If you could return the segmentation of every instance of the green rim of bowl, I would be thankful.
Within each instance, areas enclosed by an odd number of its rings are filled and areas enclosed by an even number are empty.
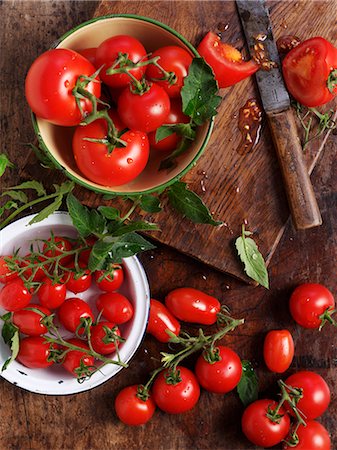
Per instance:
[[[36,115],[32,111],[32,124],[40,145],[55,165],[64,172],[66,176],[74,181],[78,184],[83,186],[88,189],[101,194],[132,195],[139,195],[156,192],[156,191],[163,190],[177,181],[196,165],[196,163],[204,151],[209,141],[212,131],[214,123],[214,117],[211,118],[205,138],[198,152],[190,163],[177,175],[167,182],[150,189],[145,190],[143,191],[121,192],[109,190],[105,188],[94,187],[72,174],[56,160],[47,147],[41,135],[38,124]],[[170,27],[156,20],[147,17],[130,14],[111,14],[94,18],[75,27],[61,36],[50,48],[56,48],[63,40],[76,31],[89,24],[102,20],[113,18],[130,18],[152,23],[168,31],[180,39],[191,51],[196,57],[200,56],[194,46],[179,33]]]

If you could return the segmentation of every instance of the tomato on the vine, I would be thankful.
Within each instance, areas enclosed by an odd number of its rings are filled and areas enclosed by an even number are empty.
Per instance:
[[[0,292],[0,306],[9,311],[15,311],[23,308],[27,306],[30,302],[32,295],[26,287],[21,279],[16,279],[4,285]]]
[[[95,360],[94,357],[87,353],[79,350],[69,350],[66,354],[62,362],[62,366],[69,372],[73,375],[79,378],[85,377],[91,373],[94,369],[94,364]],[[84,349],[89,350],[88,346],[85,342],[77,338],[73,338],[66,341],[70,344]],[[68,348],[64,346],[64,351]]]
[[[100,290],[107,292],[113,292],[118,290],[121,286],[124,280],[124,275],[123,268],[118,265],[114,265],[111,269],[107,270],[99,270],[94,273],[94,278],[97,285]]]
[[[96,242],[97,240],[97,238],[93,237],[87,237],[84,244],[90,248],[81,251],[79,255],[79,259],[81,263],[87,267],[88,265],[89,260],[92,248]]]
[[[165,306],[164,304],[154,299],[150,299],[150,311],[148,323],[146,331],[150,334],[154,336],[157,340],[164,343],[170,341],[170,335],[166,332],[168,330],[177,336],[179,335],[181,326],[177,320],[170,312]]]
[[[89,305],[85,301],[78,298],[68,298],[60,307],[58,311],[58,316],[60,321],[65,328],[69,331],[75,332],[80,325],[81,319],[90,318],[94,321],[94,316]]]
[[[290,366],[293,359],[294,353],[294,344],[292,336],[288,330],[271,330],[266,336],[264,342],[264,347],[263,352],[266,365],[271,372],[281,373],[285,372]]]
[[[299,450],[331,450],[331,440],[328,432],[323,425],[316,421],[308,420],[310,421],[306,421],[306,426],[300,425],[297,430],[296,433],[299,441],[297,445],[293,446],[293,445],[290,446],[285,443],[282,450],[288,450],[292,449]]]
[[[59,307],[65,301],[66,297],[66,292],[67,290],[65,284],[59,283],[54,283],[50,278],[45,278],[42,283],[38,290],[37,295],[40,302],[43,306],[51,309],[55,309]]]
[[[177,414],[185,412],[192,409],[198,402],[200,394],[200,388],[197,379],[192,371],[182,366],[177,366],[177,372],[172,373],[168,370],[160,372],[155,379],[152,390],[153,394],[152,396],[155,403],[159,408],[165,412],[172,414]]]
[[[20,345],[19,352],[17,356],[17,360],[22,364],[29,368],[45,368],[50,366],[54,363],[50,359],[52,351],[58,348],[57,344],[47,342],[44,337],[38,336],[30,336],[20,340]]]
[[[38,336],[44,334],[48,331],[48,328],[44,325],[42,321],[45,316],[51,315],[51,311],[47,308],[43,306],[36,304],[30,304],[28,307],[15,311],[12,318],[13,323],[18,327],[20,332],[27,335],[32,336]],[[36,312],[29,309],[33,308],[43,313]]]
[[[24,271],[22,276],[26,279],[34,282],[38,282],[45,278],[48,268],[48,264],[40,265],[47,259],[42,255],[35,255],[27,254],[21,262],[20,266],[22,268],[26,267],[26,270]],[[29,265],[32,267],[27,267]]]
[[[65,282],[66,284],[66,288],[75,294],[83,292],[90,288],[92,280],[91,274],[89,270],[84,268],[84,265],[80,262],[79,264],[80,268],[80,272],[68,272],[66,276]],[[72,264],[68,267],[74,269],[74,264]]]
[[[50,238],[45,243],[43,247],[43,253],[46,257],[51,258],[62,256],[65,252],[71,251],[73,247],[71,242],[67,238],[60,236],[54,236]],[[59,259],[59,264],[64,265],[68,264],[74,257],[71,255],[66,255]]]
[[[1,283],[5,284],[18,278],[18,276],[17,272],[9,270],[8,264],[5,259],[12,259],[12,256],[1,256],[0,259],[0,283]]]
[[[152,417],[155,411],[156,406],[150,395],[146,399],[142,399],[139,395],[139,385],[133,385],[125,388],[120,391],[115,400],[115,410],[118,417],[124,424],[134,426],[142,425],[148,422]]]
[[[290,428],[290,418],[283,408],[280,408],[279,412],[280,418],[274,421],[267,417],[268,410],[273,411],[277,408],[277,404],[275,401],[267,399],[261,399],[252,403],[246,408],[242,417],[242,429],[247,439],[256,445],[266,448],[271,447],[281,442],[288,435]]]
[[[116,346],[117,348],[120,341],[121,334],[119,329],[114,323],[103,321],[91,327],[91,341],[93,349],[98,353],[103,355],[110,354],[116,351]]]
[[[115,292],[109,292],[101,294],[97,297],[96,304],[98,311],[102,313],[103,316],[111,322],[118,324],[126,323],[133,317],[134,309],[130,301],[123,295],[119,293]]]

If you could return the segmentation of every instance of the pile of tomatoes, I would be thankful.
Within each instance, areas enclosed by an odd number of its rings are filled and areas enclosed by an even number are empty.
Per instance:
[[[117,291],[122,287],[124,277],[123,266],[113,264],[109,269],[90,272],[87,267],[91,244],[90,240],[85,247],[82,242],[54,235],[50,239],[43,241],[43,249],[21,257],[16,254],[0,257],[0,282],[4,284],[0,292],[0,306],[10,313],[6,320],[5,326],[10,322],[20,333],[19,350],[17,356],[17,361],[30,368],[47,368],[55,362],[59,363],[74,376],[83,380],[96,370],[95,361],[105,361],[103,354],[113,356],[123,339],[119,327],[132,319],[134,313],[132,304],[129,299]],[[94,284],[97,288],[94,300],[99,317],[95,319],[93,310],[87,302],[80,297]],[[80,351],[79,347],[88,351]]]

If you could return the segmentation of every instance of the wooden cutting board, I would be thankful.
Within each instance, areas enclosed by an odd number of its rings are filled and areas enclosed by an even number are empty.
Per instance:
[[[215,218],[224,222],[222,226],[195,225],[174,212],[164,200],[162,213],[144,216],[148,220],[158,222],[162,231],[152,234],[155,239],[236,277],[248,281],[235,252],[234,241],[240,233],[242,223],[246,223],[246,228],[254,232],[254,236],[268,264],[283,233],[289,213],[281,176],[268,127],[264,125],[259,142],[251,152],[243,155],[237,152],[241,136],[238,126],[238,111],[249,98],[259,98],[257,88],[253,77],[221,92],[223,100],[216,118],[213,134],[205,152],[193,169],[184,178],[191,189],[198,193],[214,214]],[[98,6],[94,16],[123,13],[137,14],[141,5],[142,14],[163,22],[178,31],[196,46],[208,31],[222,32],[223,39],[241,49],[245,46],[242,32],[234,1],[107,1],[103,0]],[[333,42],[335,10],[334,2],[314,2],[310,1],[290,2],[269,2],[275,38],[287,34],[296,35],[302,39],[320,35]],[[327,135],[323,138],[317,139],[304,151],[308,167],[311,172],[326,141]],[[77,194],[87,205],[95,206],[102,203],[102,197],[79,187]],[[23,171],[28,175],[37,174],[46,181],[51,178],[47,171],[42,175],[38,164],[30,160]],[[333,151],[334,136],[330,136],[325,151]],[[314,186],[316,194],[321,186]],[[58,178],[53,175],[53,183]]]

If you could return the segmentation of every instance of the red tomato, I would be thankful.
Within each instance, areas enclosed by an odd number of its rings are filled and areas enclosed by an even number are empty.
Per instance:
[[[149,133],[148,136],[151,149],[160,152],[170,152],[176,149],[178,145],[181,140],[181,136],[176,133],[174,133],[161,140],[157,142],[155,138],[156,134],[156,130]],[[184,114],[183,115],[181,100],[175,99],[170,101],[170,111],[165,123],[166,124],[188,123],[190,120],[190,118]]]
[[[335,307],[335,301],[331,292],[323,285],[314,283],[306,283],[297,287],[293,292],[291,296],[289,305],[291,314],[294,320],[300,325],[305,328],[319,328],[322,324],[322,320],[320,317],[326,310],[333,311]]]
[[[166,331],[167,329],[177,336],[178,336],[180,332],[180,324],[174,316],[170,312],[165,306],[164,304],[154,299],[151,299],[150,304],[150,311],[148,323],[146,332],[152,335],[159,341],[164,343],[169,341],[170,337]]]
[[[127,323],[133,316],[134,311],[131,302],[123,295],[116,292],[112,292],[110,293],[106,293],[99,295],[96,301],[96,304],[98,311],[102,312],[102,315],[111,322],[118,324]]]
[[[9,311],[16,311],[25,307],[29,304],[32,297],[32,295],[26,287],[21,279],[17,279],[8,283],[1,289],[0,294],[0,306]]]
[[[52,365],[54,361],[48,361],[51,353],[51,349],[57,348],[56,344],[51,344],[45,341],[45,338],[40,336],[31,336],[20,340],[20,347],[19,352],[16,359],[22,364],[29,368],[45,368]]]
[[[89,374],[94,370],[94,364],[95,360],[93,356],[79,350],[71,350],[67,352],[62,362],[62,366],[69,372],[76,377],[81,378],[85,377]],[[80,347],[84,349],[89,350],[88,344],[79,339],[74,338],[67,341],[67,342],[75,346]],[[64,346],[64,350],[68,349]]]
[[[119,56],[123,54],[129,60],[135,63],[147,60],[146,51],[140,41],[128,35],[118,35],[107,39],[100,44],[96,52],[96,63],[97,67],[104,66],[100,73],[100,76],[103,82],[109,86],[116,88],[126,86],[130,84],[131,78],[125,73],[109,75],[106,74],[106,70],[116,64],[115,69],[116,68],[127,66],[127,62],[120,64],[116,63]],[[128,71],[138,80],[140,80],[145,72],[146,67],[139,67]]]
[[[329,42],[321,37],[315,37],[304,41],[289,52],[284,59],[282,65],[283,73],[287,88],[293,97],[303,105],[310,107],[322,105],[332,100],[337,93],[337,72],[332,75],[334,82],[332,86],[332,93],[328,87],[328,80],[331,73],[337,69],[337,49]]]
[[[90,272],[88,269],[84,269],[83,264],[80,263],[81,272],[68,272],[66,276],[66,288],[72,292],[77,294],[85,291],[90,288],[92,281],[92,277]],[[74,268],[74,264],[72,264],[69,268]]]
[[[221,306],[217,299],[204,293],[203,292],[193,288],[179,288],[170,292],[165,299],[165,304],[171,313],[180,320],[192,323],[197,323],[206,325],[210,325],[215,323],[217,319],[217,315],[220,311]]]
[[[293,359],[294,353],[294,344],[292,336],[288,330],[272,330],[266,335],[264,343],[264,359],[267,366],[272,372],[281,373],[285,372],[290,366]]]
[[[21,333],[31,336],[38,336],[44,334],[48,331],[47,327],[41,322],[43,320],[44,316],[36,312],[26,309],[29,308],[33,308],[38,310],[42,312],[46,316],[51,315],[51,311],[46,307],[35,304],[30,304],[29,307],[24,308],[20,310],[14,312],[12,318],[13,323],[18,327]]]
[[[298,450],[331,450],[331,442],[329,434],[325,427],[318,422],[314,421],[306,421],[306,426],[300,425],[297,431],[297,435],[299,440],[298,444],[294,446],[289,446],[285,443],[283,447],[283,450],[293,449]]]
[[[326,410],[330,402],[330,390],[326,382],[319,374],[309,371],[301,371],[292,375],[286,379],[285,384],[294,388],[302,389],[302,393],[303,397],[298,401],[297,406],[299,410],[303,415],[305,420],[308,419],[314,419],[322,415]],[[289,414],[294,415],[289,405],[285,404],[285,407],[289,410]]]
[[[73,147],[74,157],[77,165],[85,177],[96,183],[106,186],[117,186],[125,184],[133,180],[142,172],[146,165],[149,157],[149,145],[147,135],[140,131],[127,131],[119,137],[128,145],[120,147],[116,147],[110,154],[106,145],[101,143],[87,141],[83,138],[106,139],[108,127],[105,119],[99,119],[86,126],[81,126],[76,129],[73,138]]]
[[[242,373],[242,366],[240,358],[234,351],[227,347],[219,345],[218,347],[220,360],[211,363],[206,360],[203,354],[199,356],[195,368],[195,372],[198,380],[201,386],[208,391],[221,394],[224,394],[234,389],[240,381]]]
[[[79,50],[78,53],[84,57],[95,67],[96,67],[96,54],[97,48],[84,48],[86,49]]]
[[[18,278],[18,274],[15,272],[11,272],[9,268],[5,259],[6,258],[12,259],[12,256],[1,256],[0,259],[0,283],[1,283],[5,284]]]
[[[59,236],[55,236],[50,238],[49,238],[43,247],[43,252],[45,256],[49,258],[53,257],[57,257],[62,255],[66,252],[71,251],[73,247],[71,242],[66,238]],[[59,264],[66,265],[73,259],[73,255],[67,255],[59,259]]]
[[[120,391],[115,400],[115,407],[116,413],[118,417],[124,424],[134,426],[142,425],[148,422],[152,417],[155,411],[156,406],[154,402],[150,396],[146,400],[142,400],[138,395],[138,385],[133,385],[125,388]]]
[[[44,306],[51,309],[55,309],[59,307],[66,299],[66,287],[64,284],[60,284],[56,283],[54,284],[52,280],[47,277],[42,283],[37,293],[40,303]]]
[[[93,349],[98,353],[104,355],[110,354],[115,352],[116,346],[118,347],[119,342],[118,337],[121,337],[120,331],[115,324],[110,322],[105,321],[91,327],[91,341]]]
[[[252,60],[247,62],[243,60],[240,52],[229,44],[221,42],[220,37],[210,31],[202,40],[197,49],[199,53],[212,68],[216,79],[220,88],[231,86],[255,73],[260,67]]]
[[[46,275],[46,271],[48,270],[48,266],[47,264],[42,267],[34,267],[35,266],[40,263],[47,260],[41,255],[35,255],[30,254],[26,255],[24,260],[22,260],[20,266],[23,268],[28,266],[29,265],[33,264],[33,267],[28,268],[24,271],[23,276],[26,280],[29,280],[34,282],[38,282],[42,280]]]
[[[58,313],[59,319],[61,323],[66,329],[70,331],[75,332],[80,324],[82,318],[86,318],[90,317],[94,321],[94,317],[90,307],[86,302],[78,298],[69,298],[59,307]]]
[[[85,58],[75,51],[68,49],[52,49],[40,55],[33,63],[28,72],[25,83],[25,93],[27,101],[31,109],[37,116],[57,125],[68,126],[73,126],[77,125],[81,122],[83,117],[76,103],[76,99],[73,93],[77,80],[81,76],[90,76],[94,74],[96,70],[94,66]],[[99,98],[101,93],[101,87],[99,82],[90,82],[84,89]],[[92,110],[92,105],[90,101],[86,99],[80,100],[84,115],[89,114]]]
[[[89,261],[90,255],[92,248],[96,242],[97,240],[98,239],[94,237],[90,237],[85,239],[86,243],[86,244],[89,248],[89,249],[81,251],[79,258],[81,263],[88,267],[88,263]]]
[[[153,394],[152,396],[155,403],[159,408],[165,412],[172,414],[177,414],[185,412],[192,409],[195,406],[199,399],[200,393],[200,388],[197,380],[194,374],[188,369],[181,366],[177,366],[177,370],[179,371],[179,379],[182,380],[175,383],[172,381],[170,375],[167,370],[160,372],[155,379],[152,390]]]
[[[101,270],[94,273],[94,278],[96,283],[100,290],[107,292],[113,292],[118,290],[121,286],[124,280],[124,274],[123,270],[121,266],[112,267],[112,270],[105,271]]]
[[[161,69],[151,63],[148,67],[147,65],[146,76],[147,78],[152,80],[165,89],[169,96],[173,98],[180,96],[180,92],[183,85],[184,79],[187,76],[189,67],[192,62],[192,56],[183,48],[176,46],[166,46],[157,50],[151,55],[151,59],[159,56],[158,64],[166,71],[175,73],[175,82],[171,84],[169,81],[160,81],[163,77],[163,73]]]
[[[141,131],[147,133],[156,129],[165,123],[169,114],[170,108],[170,100],[165,90],[156,83],[150,83],[150,87],[145,93],[141,94],[135,93],[128,87],[122,92],[118,99],[118,114],[128,128]]]
[[[267,399],[261,399],[263,400],[258,400],[252,403],[246,408],[242,417],[242,429],[246,437],[254,444],[264,448],[271,447],[281,442],[288,434],[290,427],[290,419],[287,413],[281,408],[279,412],[282,416],[278,422],[271,421],[267,416],[268,409],[275,410],[277,404],[275,401]]]

